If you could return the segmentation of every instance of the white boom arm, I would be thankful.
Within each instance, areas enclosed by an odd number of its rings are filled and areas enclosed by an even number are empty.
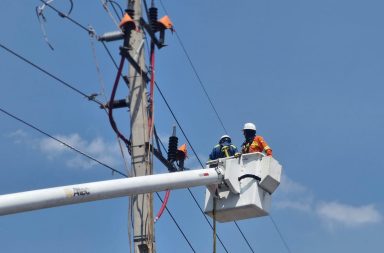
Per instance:
[[[200,170],[195,170],[171,173],[112,180],[88,183],[50,188],[4,195],[0,195],[0,215],[4,215],[52,207],[106,199],[140,194],[167,190],[170,189],[176,189],[221,183],[223,179],[223,174],[221,170],[217,169],[202,169]]]

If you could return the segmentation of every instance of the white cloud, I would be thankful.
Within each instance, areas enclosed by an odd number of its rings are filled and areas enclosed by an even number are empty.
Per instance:
[[[306,194],[309,192],[307,188],[304,186],[294,181],[283,174],[281,181],[281,183],[278,190],[285,194],[291,194],[289,195],[296,194]]]
[[[313,202],[309,199],[305,200],[293,200],[295,201],[289,200],[278,201],[275,203],[275,207],[281,209],[292,209],[305,212],[308,212],[312,210],[312,206]]]
[[[278,191],[282,196],[279,196],[274,204],[275,207],[279,209],[293,209],[299,211],[306,212],[310,212],[313,208],[314,198],[311,192],[304,186],[294,181],[285,175],[283,175],[281,181]]]
[[[61,143],[51,138],[46,137],[40,138],[35,138],[31,136],[26,132],[22,130],[16,130],[16,131],[3,135],[12,139],[15,144],[27,144],[25,146],[31,149],[39,151],[46,156],[47,159],[60,159],[65,160],[65,164],[69,167],[89,169],[98,164],[98,163],[80,154]],[[56,135],[53,137],[96,159],[97,160],[117,169],[122,169],[124,162],[119,145],[115,138],[109,142],[100,137],[97,137],[92,140],[86,140],[77,133],[66,135]],[[128,168],[130,163],[130,157],[124,144],[122,148],[125,157],[127,160]]]
[[[98,160],[111,166],[123,165],[122,164],[121,152],[117,143],[115,142],[105,142],[102,138],[98,137],[90,141],[83,139],[79,134],[75,133],[76,134],[64,135],[58,135],[54,137],[73,147]],[[43,138],[39,143],[40,151],[44,153],[49,159],[60,157],[58,156],[65,158],[67,166],[72,167],[78,167],[87,169],[92,167],[98,163],[89,159],[79,154],[72,151],[64,145],[50,138]]]
[[[353,206],[339,203],[337,202],[322,202],[317,205],[316,209],[316,213],[330,225],[339,224],[350,226],[360,226],[373,223],[377,223],[382,220],[382,216],[379,211],[375,209],[374,205]]]
[[[346,204],[342,204],[335,201],[331,202],[317,201],[310,191],[304,186],[292,180],[284,175],[279,189],[282,195],[278,197],[274,205],[277,209],[292,209],[303,212],[313,213],[321,218],[328,226],[332,227],[336,225],[343,225],[351,227],[356,226],[360,226],[373,223],[377,223],[382,220],[382,216],[378,210],[372,204],[370,205],[354,206]]]
[[[19,129],[15,131],[11,133],[10,133],[7,135],[6,136],[12,139],[13,139],[13,140],[15,144],[19,144],[23,142],[27,136],[27,133],[24,131],[20,129]]]

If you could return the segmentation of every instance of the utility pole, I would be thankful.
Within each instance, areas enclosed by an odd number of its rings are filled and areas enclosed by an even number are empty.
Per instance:
[[[129,68],[129,86],[130,94],[129,99],[130,103],[131,133],[131,160],[133,176],[141,176],[154,174],[151,160],[151,154],[148,148],[149,138],[147,106],[147,97],[146,80],[143,75],[143,73],[139,73],[131,64]],[[133,228],[134,253],[154,253],[155,249],[153,207],[153,195],[149,193],[133,196],[131,199],[131,205],[133,217]],[[137,31],[132,30],[130,40],[131,49],[130,53],[133,58],[138,64],[142,70],[145,70],[144,45],[144,30]],[[142,16],[141,0],[128,0],[128,9],[133,9],[135,22],[138,28]]]

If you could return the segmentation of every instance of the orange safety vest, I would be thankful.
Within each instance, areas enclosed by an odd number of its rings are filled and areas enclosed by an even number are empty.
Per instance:
[[[266,156],[272,156],[272,150],[264,140],[263,137],[259,136],[255,136],[255,137],[252,142],[253,143],[248,143],[244,142],[242,146],[242,152],[243,154],[246,153],[261,152],[266,151],[264,152],[268,155]]]

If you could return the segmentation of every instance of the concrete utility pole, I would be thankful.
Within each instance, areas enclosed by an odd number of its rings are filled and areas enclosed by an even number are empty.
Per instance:
[[[129,73],[130,106],[131,128],[132,155],[131,160],[134,176],[140,176],[149,175],[153,173],[150,153],[146,144],[149,142],[148,129],[147,101],[146,88],[146,82],[141,73],[138,73],[134,67],[130,64]],[[134,231],[133,230],[134,250],[135,253],[155,253],[153,207],[153,195],[149,193],[134,196],[131,198],[132,204]],[[130,54],[136,61],[142,70],[145,70],[144,45],[144,34],[143,30],[138,31],[132,30],[131,35],[130,43],[132,47]],[[141,4],[141,0],[128,0],[128,8],[133,8],[135,13],[133,18],[138,27],[142,15]]]

